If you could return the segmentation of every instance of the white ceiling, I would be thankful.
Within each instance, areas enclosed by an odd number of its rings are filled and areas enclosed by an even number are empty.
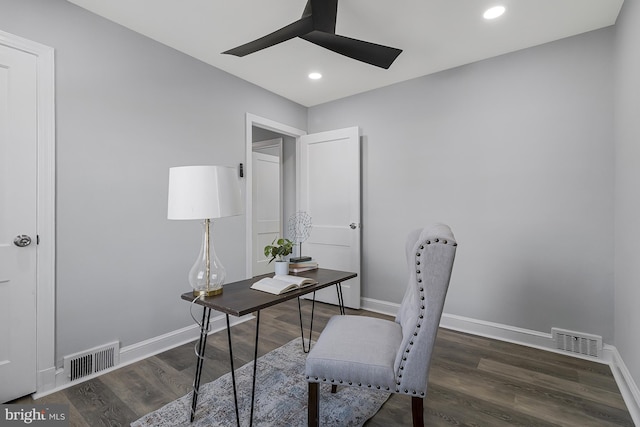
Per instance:
[[[305,106],[312,106],[387,85],[604,27],[614,24],[624,0],[339,0],[336,33],[345,36],[403,49],[402,53],[388,70],[379,68],[347,58],[297,38],[241,58],[220,53],[260,37],[300,18],[307,0],[67,0],[75,4],[225,71]],[[484,10],[497,4],[503,4],[507,9],[503,17],[487,22],[481,17]],[[318,81],[311,81],[307,76],[312,70],[322,73],[324,77]]]

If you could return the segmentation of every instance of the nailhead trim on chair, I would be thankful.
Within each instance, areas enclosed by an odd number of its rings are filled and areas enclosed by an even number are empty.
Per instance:
[[[418,321],[413,336],[417,336],[421,326],[421,322],[424,318],[425,305],[421,304],[420,309],[421,311],[418,317]],[[416,254],[416,266],[420,266],[421,262],[420,258],[426,245],[432,244],[431,240],[427,240],[422,244],[420,245],[419,250]],[[402,359],[397,374],[396,385],[400,386],[403,381],[399,380],[403,377],[401,373],[404,369],[404,364],[407,359],[406,354]],[[423,281],[421,268],[417,267],[416,270],[416,275],[417,283],[422,283]],[[425,300],[424,287],[420,285],[419,289],[421,302]],[[412,390],[404,389],[404,394],[411,394],[415,395],[419,393],[415,390]],[[433,242],[443,244],[449,244],[445,238],[441,240],[436,238]],[[405,354],[410,353],[410,349],[414,343],[412,339],[405,350]],[[402,393],[400,387],[396,387],[396,393]],[[424,397],[426,392],[419,392],[420,396]],[[451,246],[457,246],[457,243],[453,242],[452,241]]]
[[[386,386],[367,384],[366,387],[368,388],[372,388],[374,387],[379,390],[383,389],[387,391],[390,391],[390,387]],[[331,379],[327,380],[326,378],[313,377],[315,381],[329,383],[333,383],[337,381],[333,379]],[[353,386],[355,384],[351,381],[347,381],[349,386]],[[338,380],[339,384],[343,384],[347,380]],[[358,388],[359,387],[363,387],[362,383],[357,383]],[[310,380],[312,377],[307,375],[305,379]],[[398,380],[397,384],[399,385],[400,383]]]

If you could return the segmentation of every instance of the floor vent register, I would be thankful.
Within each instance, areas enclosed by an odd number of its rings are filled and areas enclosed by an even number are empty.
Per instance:
[[[560,350],[597,358],[602,357],[602,353],[603,345],[601,336],[594,335],[561,329],[556,328],[552,328],[552,337],[556,344],[556,348]]]
[[[105,345],[64,357],[64,370],[68,377],[73,381],[101,371],[113,367],[118,364],[119,358],[119,342],[115,342],[110,344]]]

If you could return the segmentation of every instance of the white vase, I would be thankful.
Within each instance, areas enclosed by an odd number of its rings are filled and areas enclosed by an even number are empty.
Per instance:
[[[289,273],[289,261],[275,261],[275,274],[278,275],[288,275]]]

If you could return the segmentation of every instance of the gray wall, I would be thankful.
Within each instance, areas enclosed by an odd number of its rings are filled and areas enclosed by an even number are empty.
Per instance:
[[[306,108],[291,102],[83,10],[63,0],[0,0],[0,29],[55,48],[56,55],[57,197],[57,255],[56,354],[57,360],[68,354],[115,340],[126,346],[190,325],[188,306],[179,299],[179,294],[188,289],[187,274],[197,255],[201,236],[200,225],[194,221],[167,221],[166,216],[168,168],[172,166],[199,164],[238,164],[245,159],[245,113],[249,112],[303,129],[306,125]],[[213,229],[216,249],[231,281],[245,277],[245,220],[242,216],[218,220]]]
[[[626,1],[617,24],[616,35],[616,143],[615,147],[616,177],[615,185],[616,219],[615,271],[616,275],[615,298],[615,343],[636,384],[640,386],[640,343],[637,338],[640,325],[640,311],[637,306],[640,301],[640,264],[637,259],[640,252],[640,191],[640,57],[638,53],[638,45],[640,41],[640,4],[636,1]]]
[[[460,243],[445,312],[549,333],[552,326],[602,335],[610,343],[613,339],[614,324],[613,269],[613,53],[614,30],[609,28],[465,66],[310,108],[308,123],[309,133],[359,124],[363,135],[363,297],[400,303],[406,282],[397,278],[407,270],[402,248],[405,237],[410,230],[437,221],[449,224]]]

